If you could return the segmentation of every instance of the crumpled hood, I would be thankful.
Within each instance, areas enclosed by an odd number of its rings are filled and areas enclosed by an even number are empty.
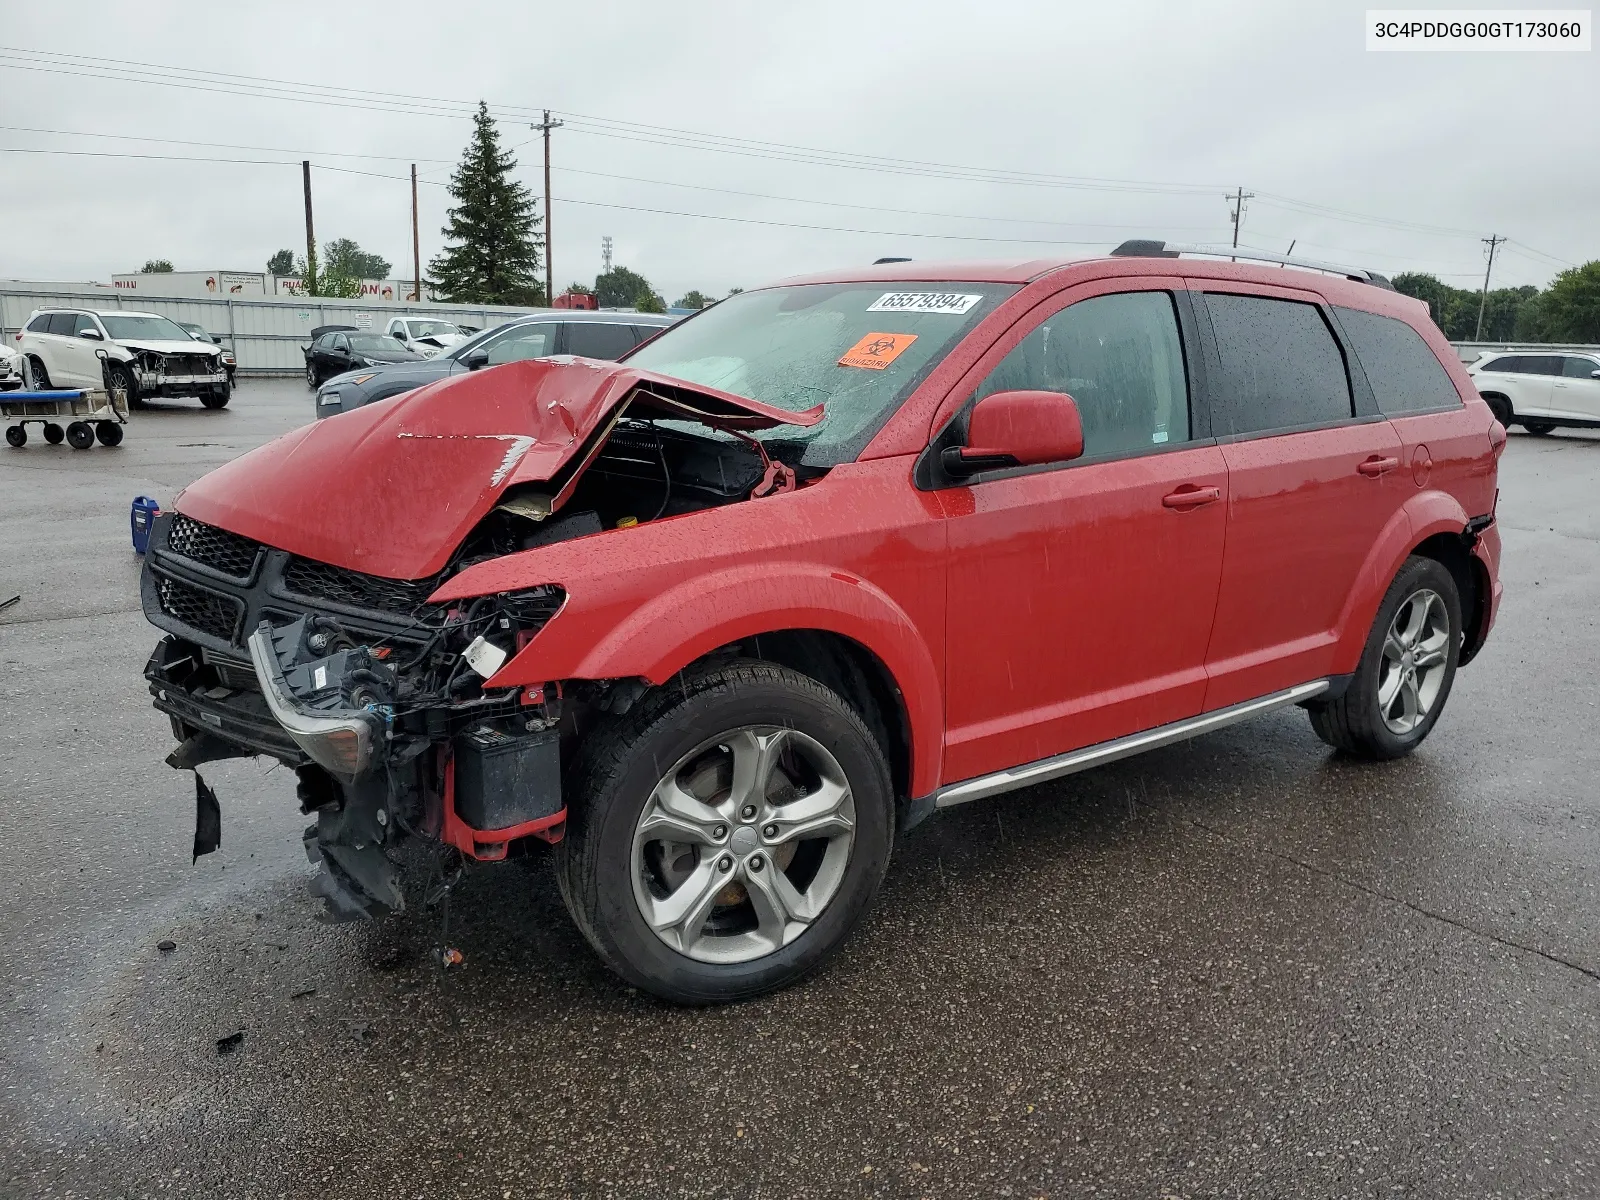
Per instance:
[[[172,355],[184,355],[207,354],[221,357],[221,348],[213,344],[207,344],[189,340],[181,341],[133,339],[114,339],[115,344],[129,350],[140,351],[148,351]]]
[[[652,415],[687,417],[730,431],[813,425],[822,419],[822,408],[796,413],[620,364],[565,356],[517,362],[437,381],[413,391],[302,427],[214,470],[178,495],[176,509],[185,515],[303,556],[366,573],[401,579],[429,578],[443,569],[459,544],[510,487],[553,479],[621,405]]]

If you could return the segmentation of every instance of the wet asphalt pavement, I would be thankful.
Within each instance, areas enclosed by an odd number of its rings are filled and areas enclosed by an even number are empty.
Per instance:
[[[1375,767],[1333,757],[1294,709],[1147,756],[939,816],[902,839],[873,915],[828,971],[806,986],[734,1008],[677,1011],[627,989],[600,967],[569,922],[541,855],[470,873],[452,901],[449,937],[467,962],[445,977],[431,963],[440,913],[335,928],[316,922],[290,774],[248,761],[206,768],[225,813],[222,850],[191,866],[192,785],[162,764],[171,738],[139,675],[156,635],[139,614],[127,506],[138,492],[164,500],[201,473],[309,417],[310,397],[297,381],[255,381],[222,413],[180,403],[135,416],[122,448],[0,450],[0,598],[22,593],[0,625],[0,1196],[446,1197],[613,1196],[1580,1196],[1600,1194],[1600,691],[1600,435],[1512,436],[1501,469],[1506,604],[1487,650],[1459,676],[1443,722],[1413,759]]]

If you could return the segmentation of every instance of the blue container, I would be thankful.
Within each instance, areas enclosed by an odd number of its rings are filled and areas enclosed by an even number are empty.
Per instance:
[[[157,501],[147,496],[138,496],[132,501],[131,516],[131,529],[133,550],[141,556],[146,553],[153,520],[161,511]]]

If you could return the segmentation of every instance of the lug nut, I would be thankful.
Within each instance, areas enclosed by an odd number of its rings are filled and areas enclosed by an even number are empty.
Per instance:
[[[727,833],[727,826],[720,824],[715,826],[712,832],[714,839],[719,840],[723,839]]]
[[[733,859],[729,856],[723,856],[718,863],[719,870],[725,873],[731,870],[733,866]]]
[[[762,833],[765,838],[769,839],[773,839],[777,837],[779,832],[779,827],[775,824],[768,824],[763,828]]]
[[[755,855],[748,861],[749,869],[753,872],[760,872],[764,866],[764,859],[759,855]]]
[[[746,820],[753,819],[757,811],[756,807],[752,804],[747,804],[741,810],[741,817]]]

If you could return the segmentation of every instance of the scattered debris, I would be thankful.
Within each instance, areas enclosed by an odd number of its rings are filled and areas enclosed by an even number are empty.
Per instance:
[[[290,1000],[297,1000],[315,995],[317,991],[316,986],[305,988],[292,992],[290,996]]]
[[[216,1043],[217,1052],[219,1056],[225,1056],[231,1054],[241,1045],[246,1032],[242,1029],[218,1039]]]
[[[357,1021],[348,1019],[344,1022],[353,1040],[365,1042],[374,1039],[376,1034],[370,1023],[365,1021]]]
[[[161,953],[166,954],[175,951],[176,947],[175,941],[169,939],[165,939],[157,943],[157,948]]]
[[[200,856],[216,851],[220,844],[220,807],[216,796],[196,770],[194,774],[196,789],[196,823],[193,846],[193,861],[197,862]]]
[[[435,949],[434,956],[440,967],[445,970],[462,965],[464,961],[464,956],[457,948],[447,946]]]
[[[0,602],[0,612],[1,612],[19,603],[21,599],[20,593]]]

